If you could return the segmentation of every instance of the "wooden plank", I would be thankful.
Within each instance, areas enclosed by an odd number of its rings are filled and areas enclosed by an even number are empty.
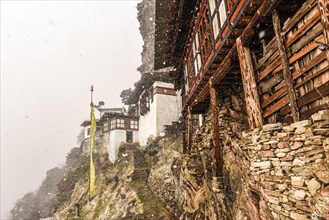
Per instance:
[[[243,47],[242,42],[240,36],[236,42],[238,54],[240,65],[242,79],[246,104],[246,108],[248,117],[249,125],[251,129],[262,126],[263,122],[262,117],[258,92],[257,90],[257,86],[255,78],[250,49],[246,47]]]
[[[272,38],[272,40],[268,43],[266,47],[266,51],[269,51],[273,49],[274,48],[278,49],[277,48],[276,41],[275,42],[275,38],[276,37]]]
[[[261,94],[265,93],[266,92],[274,86],[278,84],[284,79],[283,74],[279,74],[281,73],[277,74],[276,74],[271,78],[267,81],[265,82],[261,82],[260,88],[261,92]]]
[[[289,98],[286,94],[285,96],[280,99],[280,100],[276,102],[271,106],[265,109],[263,113],[263,117],[265,118],[269,116],[283,107],[289,103]]]
[[[295,88],[296,89],[309,81],[318,76],[329,70],[329,66],[325,66],[325,67],[319,70],[315,73],[311,75],[308,76],[300,82],[298,83],[294,86]]]
[[[298,103],[298,107],[301,107],[306,105],[328,95],[329,95],[329,81],[316,88],[309,92],[304,95],[305,96],[300,97],[297,103]]]
[[[265,101],[261,102],[261,106],[263,109],[276,100],[286,94],[286,88],[281,88],[277,91],[271,96],[263,100]]]
[[[216,90],[213,84],[211,79],[210,82],[210,97],[211,117],[211,130],[214,148],[214,156],[213,160],[214,172],[216,176],[218,176],[222,177],[223,173],[223,151],[220,144],[219,129],[219,122],[218,120],[219,114],[217,106],[218,106],[217,101],[217,97]]]
[[[311,43],[302,49],[302,50],[295,54],[291,57],[289,59],[289,64],[291,64],[298,60],[299,59],[303,57],[307,54],[310,53],[310,52],[318,47],[318,44],[315,42],[313,42]],[[323,38],[321,37],[318,39],[320,40]]]
[[[281,70],[280,62],[281,63],[280,59],[276,59],[276,60],[266,67],[264,71],[263,69],[262,73],[261,71],[257,78],[257,82],[261,81],[263,79],[276,68],[279,68],[279,66]]]
[[[288,47],[303,35],[317,23],[320,19],[320,12],[317,12],[315,15],[304,24],[303,25],[303,26],[296,31],[287,39],[285,43],[285,47]]]
[[[297,79],[299,77],[311,69],[316,65],[317,65],[323,61],[326,57],[326,53],[324,51],[322,52],[314,58],[306,65],[299,69],[293,73],[293,80]]]
[[[273,58],[277,57],[279,53],[277,50],[277,47],[272,47],[270,50],[265,53],[261,59],[260,58],[257,64],[256,69],[256,70],[260,69],[263,65],[264,64],[265,64],[268,59],[272,57]],[[273,39],[275,39],[274,37]]]
[[[275,112],[279,110],[283,107],[289,103],[289,99],[288,95],[284,95],[286,96],[283,96],[280,100],[276,102],[272,105],[264,110],[263,115],[264,119],[265,118],[271,115]]]
[[[285,84],[283,80],[280,84],[275,87],[276,92],[277,91],[282,88],[285,87]]]
[[[282,31],[284,35],[288,33],[293,26],[296,25],[297,22],[309,11],[315,6],[316,2],[316,0],[308,0],[308,1],[303,4],[303,5],[293,17],[287,21],[282,30]],[[327,0],[323,0],[325,1]]]
[[[242,44],[248,43],[250,39],[251,40],[254,35],[255,31],[255,24],[256,24],[263,18],[267,16],[269,12],[270,12],[275,8],[279,1],[277,0],[273,0],[269,1],[265,0],[261,3],[263,4],[258,8],[257,13],[254,14],[249,23],[244,30],[240,37],[241,39]]]
[[[311,31],[308,34],[302,38],[295,44],[291,46],[291,52],[292,54],[299,50],[314,39],[315,38],[319,36],[322,33],[323,29],[321,24],[319,24]]]
[[[257,82],[261,81],[264,78],[270,73],[275,74],[282,70],[282,65],[280,65],[280,61],[279,59],[269,65],[265,70],[260,73],[257,79]],[[318,47],[318,44],[315,42],[313,42],[311,43],[300,51],[288,59],[290,65],[299,59],[300,59]]]
[[[320,11],[321,15],[321,22],[323,26],[324,42],[325,43],[328,45],[329,43],[329,1],[327,0],[317,0],[318,7]],[[327,58],[329,61],[329,49],[327,49]]]
[[[311,43],[305,47],[300,51],[289,58],[289,64],[291,64],[295,62],[303,57],[318,47],[318,44],[315,42],[313,42]],[[279,63],[279,65],[272,63],[272,64],[267,67],[269,68],[266,68],[266,72],[262,72],[261,75],[258,76],[258,81],[259,81],[265,77],[271,72],[273,73],[271,74],[275,74],[282,70],[282,67]],[[273,67],[275,68],[273,71]],[[321,37],[320,39],[322,39]]]
[[[282,69],[287,91],[292,111],[292,115],[293,119],[295,122],[299,121],[299,111],[298,109],[296,100],[297,98],[295,90],[293,86],[293,82],[291,73],[290,72],[290,68],[288,59],[285,46],[284,45],[279,17],[277,12],[276,12],[272,14],[273,24],[276,40],[280,54]]]

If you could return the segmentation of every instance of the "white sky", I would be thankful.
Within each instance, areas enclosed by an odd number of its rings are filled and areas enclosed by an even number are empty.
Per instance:
[[[1,1],[1,219],[4,219],[16,200],[28,192],[37,189],[49,169],[63,163],[66,155],[70,149],[77,146],[76,138],[80,130],[80,123],[89,117],[90,85],[94,85],[94,99],[96,103],[101,100],[105,101],[106,106],[117,107],[122,106],[119,94],[125,88],[133,87],[133,83],[139,79],[139,74],[136,69],[140,64],[140,53],[142,49],[142,41],[138,28],[136,1],[119,0],[115,1]]]

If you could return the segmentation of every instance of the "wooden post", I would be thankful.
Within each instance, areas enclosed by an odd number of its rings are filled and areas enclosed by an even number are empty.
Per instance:
[[[191,107],[189,105],[188,108],[188,140],[187,153],[190,154],[191,152],[192,147],[193,135],[193,127],[192,120],[193,120],[191,111]]]
[[[262,116],[259,98],[254,72],[252,61],[251,53],[249,48],[243,46],[240,36],[236,41],[237,48],[242,78],[245,99],[249,125],[251,129],[262,126],[263,124]]]
[[[273,25],[276,39],[276,42],[278,46],[281,62],[282,68],[285,84],[287,91],[292,112],[292,115],[294,122],[299,121],[299,112],[296,99],[297,99],[296,93],[293,84],[292,75],[290,71],[290,68],[288,58],[284,44],[280,22],[280,20],[277,12],[274,12],[272,16],[273,21]]]
[[[319,11],[320,9],[321,17],[321,22],[323,26],[324,39],[326,44],[328,45],[329,43],[329,1],[327,0],[317,0]],[[329,47],[326,51],[326,53],[328,61],[329,61]]]
[[[219,134],[219,123],[218,119],[219,115],[218,109],[216,89],[215,89],[211,78],[210,80],[210,104],[212,116],[211,119],[211,126],[212,136],[214,148],[214,156],[213,160],[214,172],[215,176],[220,176],[220,178],[223,174],[223,150],[221,147],[220,139]]]

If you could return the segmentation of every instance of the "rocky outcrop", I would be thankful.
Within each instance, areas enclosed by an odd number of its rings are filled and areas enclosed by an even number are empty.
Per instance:
[[[168,212],[161,203],[152,193],[149,189],[146,183],[150,167],[149,162],[145,157],[142,149],[136,144],[125,144],[120,147],[119,158],[114,165],[108,161],[100,161],[102,149],[102,137],[98,136],[96,139],[95,161],[99,161],[95,164],[96,170],[96,174],[95,193],[91,196],[88,195],[88,175],[83,175],[76,181],[69,199],[60,206],[55,214],[54,219],[84,219],[82,220],[95,219],[113,220],[122,219],[164,219],[168,217]],[[86,147],[82,144],[82,148]],[[71,178],[68,177],[67,182]]]
[[[96,136],[93,152],[96,170],[96,191],[90,198],[88,194],[88,168],[89,143],[86,139],[79,149],[72,150],[67,158],[65,175],[59,183],[56,198],[56,207],[49,206],[49,210],[57,209],[53,219],[179,219],[183,220],[200,219],[228,219],[244,220],[293,219],[297,220],[310,219],[329,219],[329,110],[317,112],[310,119],[288,125],[279,123],[265,125],[247,132],[246,119],[242,97],[235,93],[231,92],[219,98],[219,131],[220,143],[223,153],[223,176],[216,176],[213,168],[214,150],[210,120],[212,116],[210,112],[206,114],[204,124],[195,131],[192,148],[190,154],[182,154],[182,138],[177,125],[168,128],[165,137],[150,138],[146,147],[142,148],[135,144],[125,144],[121,146],[118,159],[114,165],[108,159],[107,146],[108,136],[99,132]]]
[[[246,123],[243,107],[238,103],[243,103],[242,99],[234,95],[220,99],[219,113],[220,137],[224,155],[224,176],[220,178],[214,176],[213,167],[213,148],[210,123],[211,113],[208,114],[204,125],[198,129],[193,138],[193,148],[190,155],[181,155],[181,141],[167,137],[157,142],[158,153],[153,156],[153,165],[148,180],[149,187],[161,200],[177,219],[296,219],[329,219],[328,205],[329,201],[328,179],[329,169],[328,158],[329,128],[328,124],[329,116],[329,111],[321,111],[308,120],[295,123],[290,125],[276,124],[268,124],[250,131],[245,131]]]
[[[141,52],[142,63],[140,67],[138,69],[140,73],[150,72],[154,70],[154,58],[155,38],[154,40],[155,32],[155,0],[143,0],[142,2],[138,3],[138,20],[140,24],[140,28],[139,29],[142,36],[144,42],[143,47],[142,54]]]

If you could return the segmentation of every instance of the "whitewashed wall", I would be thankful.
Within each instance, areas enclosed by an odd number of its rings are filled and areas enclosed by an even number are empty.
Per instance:
[[[89,130],[91,126],[90,125],[85,127],[84,128],[84,138],[87,139],[85,138],[90,138],[90,134],[88,134],[88,128]]]
[[[181,111],[181,99],[179,95],[179,94],[181,94],[176,92],[176,96],[160,94],[156,94],[155,97],[155,101],[157,104],[157,122],[156,133],[157,135],[163,131],[164,129],[164,125],[171,125],[173,121],[178,121],[180,117]]]
[[[164,125],[171,125],[173,121],[177,121],[179,119],[181,112],[181,101],[180,92],[176,92],[176,96],[171,95],[159,94],[155,94],[153,98],[153,102],[150,102],[150,110],[144,116],[140,116],[139,123],[139,142],[141,146],[145,146],[147,142],[148,137],[152,135],[157,137],[164,129]],[[174,85],[170,83],[160,82],[158,81],[153,84],[153,88],[158,86],[159,87],[174,89]]]
[[[118,158],[118,154],[119,148],[122,142],[126,142],[126,130],[122,130],[116,129],[110,131],[109,140],[109,157],[110,161],[114,163],[117,158]],[[138,131],[133,131],[133,142],[138,142]]]
[[[154,98],[153,102],[150,102],[150,111],[148,111],[145,115],[141,115],[139,119],[139,143],[141,146],[145,146],[147,142],[147,138],[151,135],[156,136],[157,125],[156,124],[156,116],[157,118],[156,111],[156,103]]]

